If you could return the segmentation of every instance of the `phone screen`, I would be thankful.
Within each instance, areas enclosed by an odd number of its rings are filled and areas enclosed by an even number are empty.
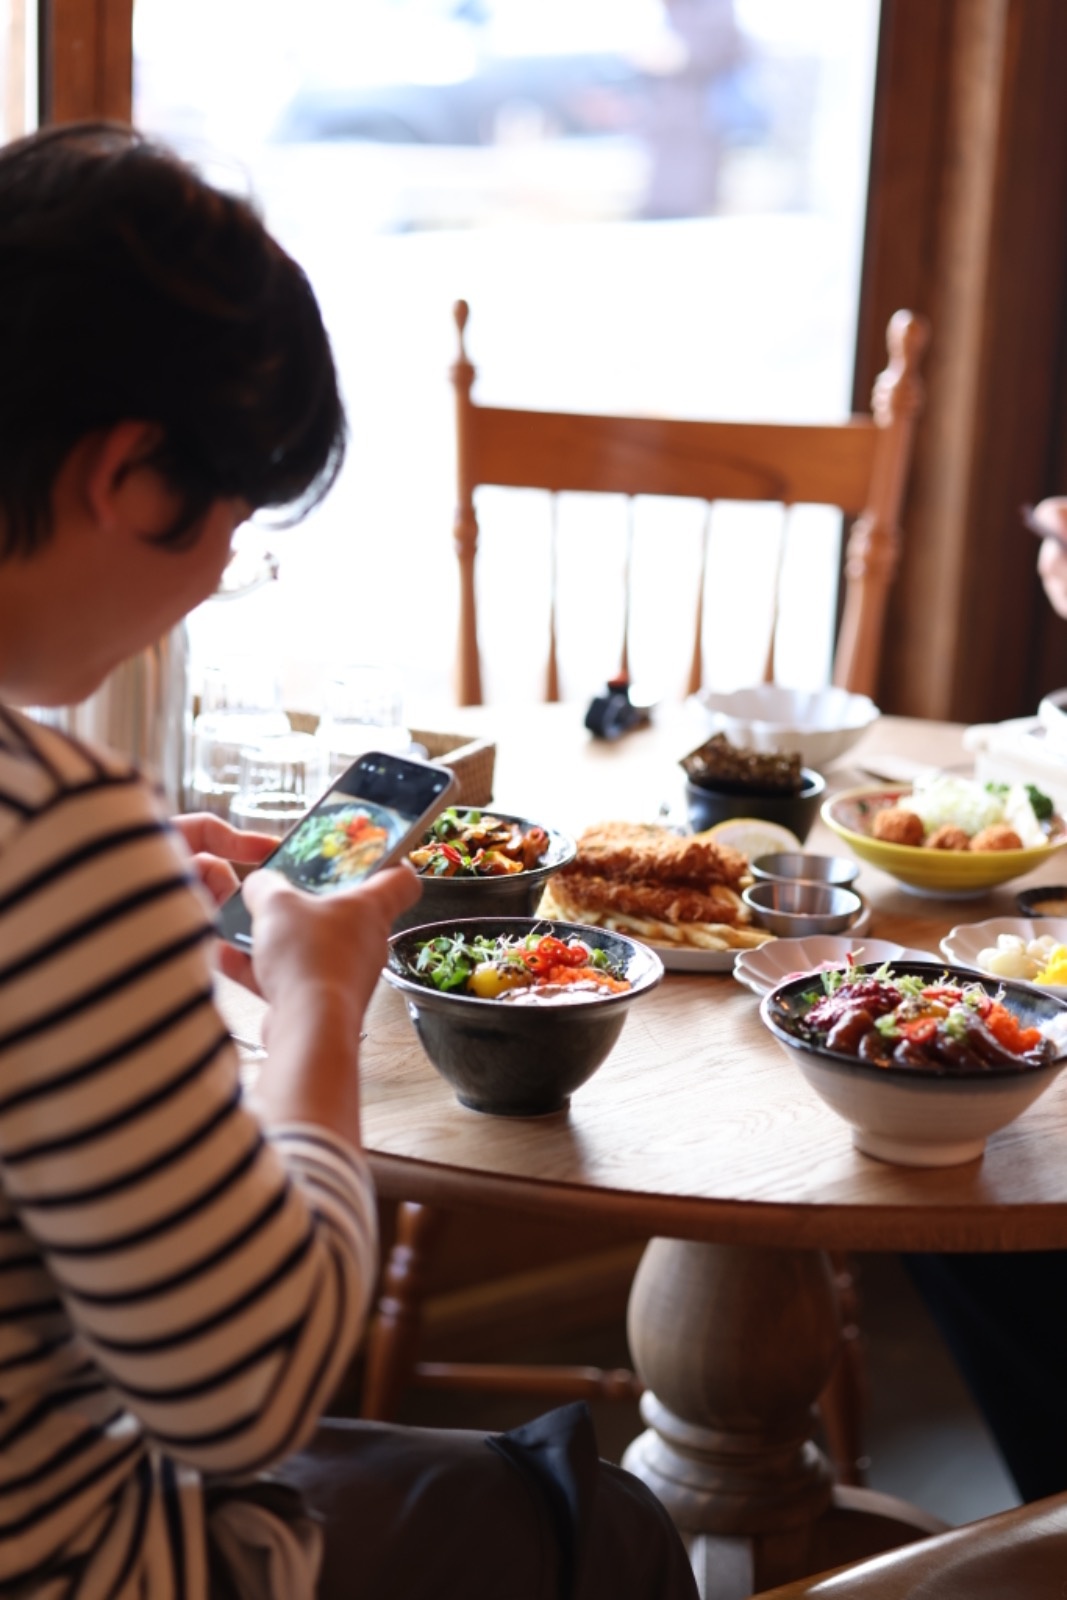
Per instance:
[[[379,752],[369,752],[356,760],[260,866],[279,871],[297,886],[310,892],[327,893],[354,885],[377,868],[396,860],[417,842],[456,784],[449,770]],[[219,910],[218,929],[223,937],[246,948],[250,947],[250,918],[239,891]]]

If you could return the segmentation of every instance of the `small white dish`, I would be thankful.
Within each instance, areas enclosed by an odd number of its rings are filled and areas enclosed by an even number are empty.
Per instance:
[[[984,950],[995,947],[1000,934],[1015,936],[1029,943],[1046,935],[1067,946],[1067,918],[1002,917],[954,927],[940,942],[940,950],[952,963],[970,968],[987,976],[998,976],[978,966],[978,956]],[[1023,983],[1039,992],[1067,998],[1067,986],[1038,984],[1026,979],[1013,977],[1011,981]]]
[[[749,951],[733,949],[718,950],[660,944],[654,944],[649,941],[650,946],[660,958],[665,970],[672,972],[707,973],[728,973],[732,971],[739,955],[753,953]]]
[[[761,997],[791,976],[845,965],[850,953],[858,964],[882,963],[886,961],[937,959],[932,953],[907,948],[891,941],[862,938],[854,932],[846,935],[824,935],[801,939],[779,939],[755,949],[740,952],[733,968],[734,978]]]

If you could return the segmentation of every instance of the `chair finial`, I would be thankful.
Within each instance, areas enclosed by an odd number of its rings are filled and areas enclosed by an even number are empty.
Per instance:
[[[465,299],[459,299],[454,302],[453,311],[453,317],[457,329],[458,339],[459,359],[463,362],[467,359],[466,355],[464,334],[469,317],[469,306]]]
[[[888,366],[876,381],[872,397],[872,411],[880,425],[887,426],[894,417],[915,416],[921,408],[923,400],[923,387],[919,374],[919,363],[930,337],[930,325],[925,317],[907,310],[898,310],[891,317],[887,330]]]

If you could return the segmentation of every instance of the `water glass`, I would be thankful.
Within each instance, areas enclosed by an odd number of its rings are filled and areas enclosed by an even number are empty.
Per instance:
[[[185,786],[187,810],[209,811],[226,819],[238,790],[242,750],[265,740],[290,734],[291,725],[280,704],[280,690],[277,681],[244,663],[233,666],[217,666],[206,669],[200,700],[200,712],[193,724],[189,770]]]
[[[283,837],[320,798],[327,782],[324,751],[320,741],[310,734],[289,732],[248,745],[241,751],[236,790],[229,807],[229,819],[239,828]]]
[[[373,749],[401,755],[415,753],[409,728],[404,724],[400,675],[388,665],[355,665],[339,669],[327,684],[318,735],[324,750],[330,780],[338,776],[361,754]]]

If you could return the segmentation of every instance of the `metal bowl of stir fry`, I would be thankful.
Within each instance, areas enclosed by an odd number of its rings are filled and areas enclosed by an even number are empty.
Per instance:
[[[384,977],[401,993],[426,1054],[467,1108],[499,1115],[528,1116],[549,1114],[566,1108],[571,1094],[591,1077],[615,1046],[631,1004],[661,981],[664,969],[657,955],[646,945],[601,928],[533,918],[485,918],[421,926],[393,936]]]
[[[760,1004],[762,1020],[819,1096],[852,1127],[852,1143],[866,1154],[900,1164],[924,1166],[953,1165],[981,1157],[988,1136],[1010,1123],[1048,1088],[1067,1062],[1067,1004],[1024,985],[981,977],[972,970],[929,962],[903,962],[794,977],[771,991]]]
[[[576,846],[572,838],[521,817],[490,809],[451,807],[441,814],[409,859],[423,882],[422,899],[395,924],[395,931],[451,918],[529,916],[535,914],[547,880],[574,857]]]

